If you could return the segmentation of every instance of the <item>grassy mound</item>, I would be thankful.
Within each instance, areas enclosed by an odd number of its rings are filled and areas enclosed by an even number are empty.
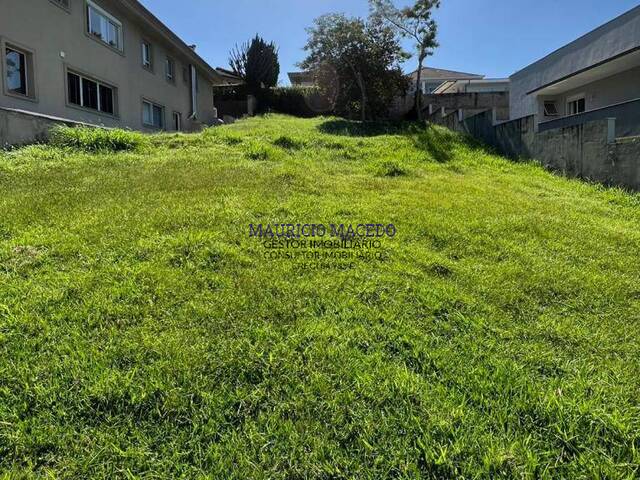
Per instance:
[[[366,126],[332,118],[305,120],[270,115],[191,135],[156,135],[144,151],[83,153],[44,145],[0,153],[0,432],[0,470],[10,478],[635,478],[640,462],[640,340],[637,329],[640,318],[640,197],[555,176],[532,164],[511,163],[443,129],[387,125]],[[398,235],[381,243],[382,260],[357,259],[345,269],[305,268],[301,261],[268,255],[288,252],[248,237],[248,224],[287,223],[394,223]]]
[[[52,129],[50,133],[50,144],[57,147],[69,147],[89,152],[113,152],[135,150],[141,148],[146,142],[146,137],[141,133],[119,129],[108,129],[84,127],[77,127],[57,126]]]

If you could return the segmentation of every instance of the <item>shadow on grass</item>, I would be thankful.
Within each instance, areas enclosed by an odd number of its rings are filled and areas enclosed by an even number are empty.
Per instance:
[[[463,141],[461,136],[455,134],[449,131],[431,126],[416,133],[413,137],[413,142],[415,147],[420,150],[427,151],[436,162],[441,163],[449,162],[454,156],[455,147]]]
[[[407,122],[362,122],[343,119],[338,119],[334,120],[329,120],[324,122],[317,127],[322,133],[336,135],[370,137],[384,135],[401,135],[407,133],[411,124]]]
[[[355,137],[371,137],[385,135],[394,135],[409,138],[417,149],[427,152],[437,163],[445,163],[451,161],[455,154],[456,147],[465,147],[489,153],[495,153],[492,148],[469,136],[454,132],[444,127],[420,122],[362,122],[343,119],[335,119],[324,122],[317,127],[322,133]]]

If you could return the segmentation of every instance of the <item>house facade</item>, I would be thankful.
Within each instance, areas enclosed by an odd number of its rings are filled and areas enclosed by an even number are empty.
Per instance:
[[[316,85],[315,79],[313,73],[309,72],[289,72],[288,75],[290,82],[292,86],[301,87],[312,87]]]
[[[0,63],[2,87],[0,91],[0,108],[97,125],[127,128],[144,131],[168,130],[172,131],[191,130],[216,121],[212,86],[223,81],[218,73],[195,52],[195,47],[187,45],[136,0],[0,0]]]
[[[511,87],[510,118],[515,119],[535,115],[537,127],[542,130],[567,126],[572,123],[603,118],[617,118],[618,129],[624,129],[616,133],[624,135],[640,134],[640,130],[632,126],[634,116],[636,125],[640,125],[640,7],[636,7],[514,74],[510,77]]]
[[[417,70],[410,74],[411,88],[411,92],[415,92],[419,87],[423,94],[431,94],[440,86],[445,82],[454,82],[460,80],[479,80],[484,78],[484,75],[480,75],[437,68],[426,67],[422,69],[420,84],[418,87],[417,82]]]
[[[446,81],[432,91],[432,94],[438,95],[439,94],[466,93],[490,93],[509,92],[509,78],[500,78],[498,79],[480,79],[458,80]]]

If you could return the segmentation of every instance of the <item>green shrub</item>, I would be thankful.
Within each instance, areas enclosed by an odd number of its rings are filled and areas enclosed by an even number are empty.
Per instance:
[[[146,139],[143,134],[136,132],[119,129],[107,129],[95,127],[79,127],[57,126],[50,131],[50,143],[55,146],[64,147],[69,147],[89,152],[108,151],[129,151],[138,149],[146,143]]]
[[[267,101],[269,108],[277,112],[291,115],[299,117],[312,117],[331,111],[330,107],[320,94],[318,88],[314,87],[278,87],[270,90],[267,95]]]

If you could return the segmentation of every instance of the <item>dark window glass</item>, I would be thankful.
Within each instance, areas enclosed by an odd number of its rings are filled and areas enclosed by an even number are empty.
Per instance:
[[[152,110],[152,106],[151,104],[147,102],[143,102],[143,123],[146,125],[153,125]]]
[[[174,61],[168,58],[166,60],[166,74],[167,80],[172,81],[173,81],[174,77]]]
[[[558,112],[557,107],[555,102],[545,102],[544,105],[545,116],[557,116]]]
[[[110,88],[103,85],[99,85],[100,105],[100,110],[105,113],[114,114],[113,90]]]
[[[155,127],[162,128],[163,126],[163,111],[162,107],[155,105],[153,105],[153,124]]]
[[[24,54],[8,48],[6,50],[6,63],[7,71],[6,75],[7,79],[7,87],[10,92],[25,95],[27,95],[26,63],[26,58]]]
[[[93,81],[83,78],[82,81],[83,106],[87,108],[98,109],[98,92],[97,83]]]
[[[586,103],[584,98],[580,99],[579,99],[577,103],[577,109],[578,113],[580,113],[585,112],[586,108]]]
[[[68,73],[68,99],[70,103],[77,105],[81,105],[80,81],[80,77],[77,75],[72,73]]]

